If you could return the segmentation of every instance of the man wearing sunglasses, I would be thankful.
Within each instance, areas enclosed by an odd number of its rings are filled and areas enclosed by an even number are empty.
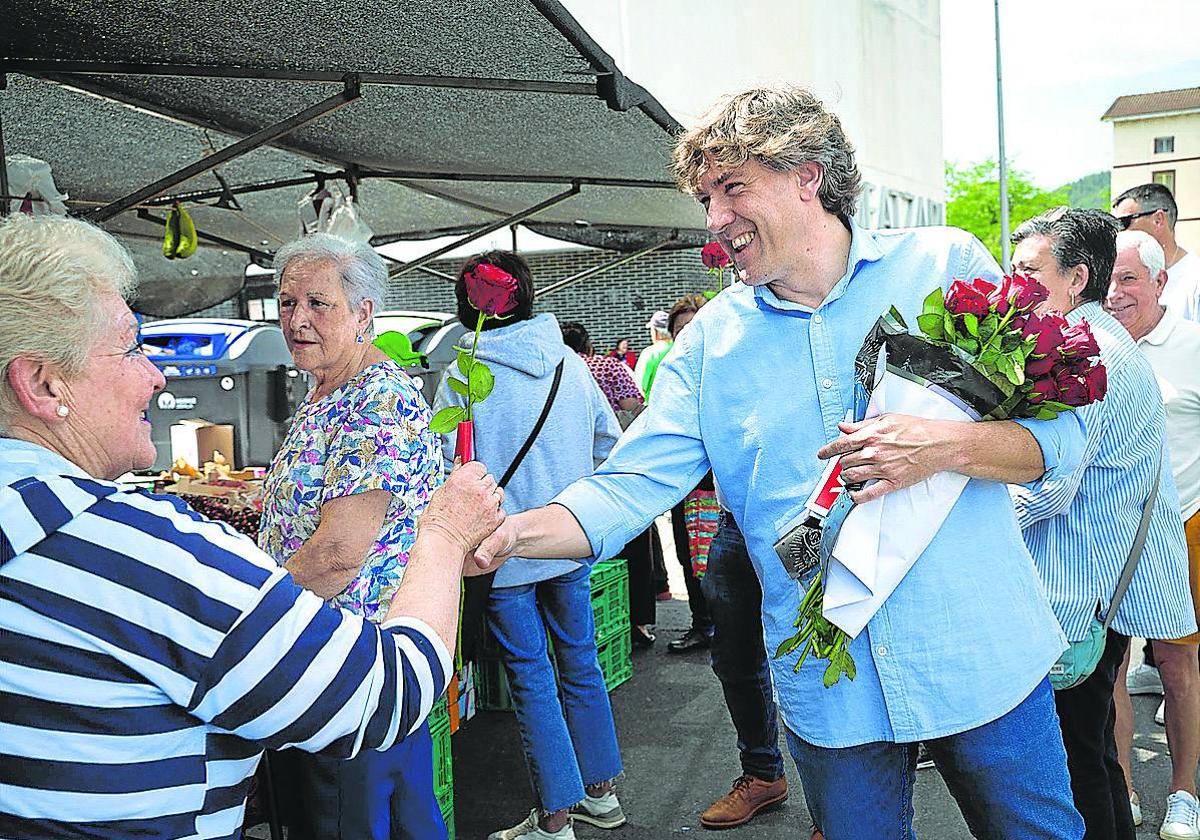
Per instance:
[[[1166,257],[1167,283],[1159,299],[1162,304],[1183,318],[1200,322],[1200,257],[1185,250],[1176,240],[1174,229],[1178,216],[1177,204],[1168,188],[1158,183],[1147,183],[1124,191],[1113,203],[1113,212],[1121,229],[1142,231],[1152,236],[1161,246]]]

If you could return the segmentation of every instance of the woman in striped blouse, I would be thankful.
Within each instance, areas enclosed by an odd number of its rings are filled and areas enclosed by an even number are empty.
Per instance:
[[[1059,208],[1023,223],[1014,234],[1013,270],[1039,280],[1050,292],[1043,309],[1061,311],[1072,325],[1085,319],[1094,334],[1108,378],[1106,398],[1077,410],[1086,432],[1086,450],[1079,467],[1068,476],[1013,488],[1017,517],[1052,606],[1069,641],[1084,640],[1096,612],[1107,613],[1157,472],[1161,483],[1137,571],[1109,629],[1105,650],[1094,672],[1078,685],[1055,693],[1075,802],[1086,823],[1088,840],[1133,840],[1131,807],[1115,747],[1113,693],[1115,677],[1132,635],[1154,638],[1176,638],[1195,631],[1178,497],[1166,452],[1166,415],[1154,372],[1123,326],[1102,308],[1116,254],[1116,229],[1111,216],[1100,211]]]
[[[348,758],[363,749],[386,749],[419,727],[449,680],[463,557],[502,521],[502,493],[478,463],[459,468],[429,503],[404,581],[381,625],[326,606],[244,537],[191,511],[178,499],[129,490],[111,481],[127,471],[150,466],[156,456],[144,410],[165,380],[141,352],[135,318],[125,302],[136,284],[131,258],[111,236],[79,220],[17,216],[0,223],[0,452],[0,756],[0,836],[30,838],[236,838],[240,835],[246,792],[263,747],[286,747]]]

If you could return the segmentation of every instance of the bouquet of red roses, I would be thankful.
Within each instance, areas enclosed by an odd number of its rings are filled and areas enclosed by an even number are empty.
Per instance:
[[[915,335],[894,306],[876,322],[857,356],[854,421],[893,412],[930,418],[966,420],[1029,418],[1051,419],[1060,413],[1104,398],[1107,381],[1098,346],[1086,321],[1071,326],[1058,314],[1038,315],[1035,310],[1048,299],[1048,291],[1034,279],[1013,275],[998,285],[985,280],[954,281],[946,293],[936,288],[924,300]],[[810,497],[809,518],[795,530],[801,534],[779,554],[789,572],[807,586],[795,625],[798,632],[776,648],[776,659],[800,649],[797,672],[809,655],[829,661],[823,676],[826,687],[834,685],[844,673],[853,680],[856,669],[848,647],[930,543],[967,483],[967,476],[939,472],[922,483],[857,506],[841,488],[837,463],[831,463],[821,484]],[[905,533],[903,541],[893,537],[900,525]]]

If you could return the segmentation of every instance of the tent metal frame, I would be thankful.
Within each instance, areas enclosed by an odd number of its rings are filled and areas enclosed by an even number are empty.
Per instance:
[[[155,77],[214,78],[248,80],[341,83],[348,74],[338,71],[179,64],[157,64],[17,58],[0,59],[0,72],[18,72],[34,76],[49,74],[147,76]],[[431,87],[457,89],[547,93],[569,95],[598,96],[598,83],[475,77],[435,76],[371,72],[354,72],[360,83],[366,85]],[[579,72],[598,78],[611,74],[588,70]]]
[[[84,214],[88,220],[97,223],[104,221],[150,198],[158,196],[177,185],[282,137],[360,98],[361,88],[356,74],[347,74],[343,80],[343,90],[295,114],[266,127],[142,188]]]
[[[76,77],[103,75],[210,78],[329,83],[342,83],[342,91],[235,142],[202,159],[103,206],[81,212],[88,219],[99,224],[133,207],[141,220],[166,223],[147,209],[185,202],[197,202],[309,184],[317,185],[332,179],[348,181],[353,192],[360,179],[381,178],[396,181],[468,181],[498,183],[566,185],[570,187],[530,207],[489,223],[409,263],[391,258],[390,278],[418,271],[452,281],[456,279],[427,265],[460,246],[508,226],[515,226],[547,208],[578,195],[584,186],[676,189],[673,181],[557,175],[519,175],[346,168],[331,172],[312,171],[310,175],[165,195],[171,188],[285,136],[362,97],[362,85],[431,87],[597,97],[618,112],[638,107],[670,133],[680,127],[649,94],[628,82],[595,42],[573,22],[561,4],[552,0],[532,0],[534,6],[589,63],[589,69],[564,73],[591,76],[589,81],[564,81],[309,70],[160,63],[137,63],[0,57],[0,92],[6,88],[6,72],[17,72],[65,85],[78,84],[112,101],[124,101],[121,97],[96,91]],[[677,241],[676,231],[669,238],[559,280],[535,292],[535,296],[542,297],[646,255]],[[258,265],[270,265],[272,253],[198,230],[203,240],[247,254]],[[8,194],[3,128],[0,122],[0,197]],[[453,203],[471,204],[443,191],[426,190]],[[0,200],[0,217],[7,214],[8,200]],[[379,235],[386,242],[412,236]]]

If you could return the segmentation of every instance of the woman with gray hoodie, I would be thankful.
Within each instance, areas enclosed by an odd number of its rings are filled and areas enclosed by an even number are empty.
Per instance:
[[[622,768],[611,708],[597,657],[587,561],[512,558],[496,572],[487,603],[487,623],[501,648],[528,765],[539,803],[519,825],[492,833],[488,840],[574,840],[573,819],[603,828],[616,828],[626,821],[611,784]],[[474,404],[474,456],[498,475],[506,474],[545,413],[544,422],[505,487],[505,510],[511,513],[544,505],[578,478],[588,475],[605,459],[621,431],[615,415],[582,360],[563,343],[560,327],[552,314],[533,315],[533,279],[525,261],[512,252],[492,251],[466,261],[455,284],[459,320],[473,331],[480,315],[467,297],[465,276],[486,262],[517,279],[517,306],[506,318],[486,318],[475,355],[488,365],[496,380],[489,399]],[[464,404],[464,398],[449,388],[449,370],[439,386],[434,409]],[[444,439],[446,455],[455,451],[454,432]],[[553,643],[557,677],[547,648],[547,631]],[[467,332],[462,341],[469,350],[475,335]]]

